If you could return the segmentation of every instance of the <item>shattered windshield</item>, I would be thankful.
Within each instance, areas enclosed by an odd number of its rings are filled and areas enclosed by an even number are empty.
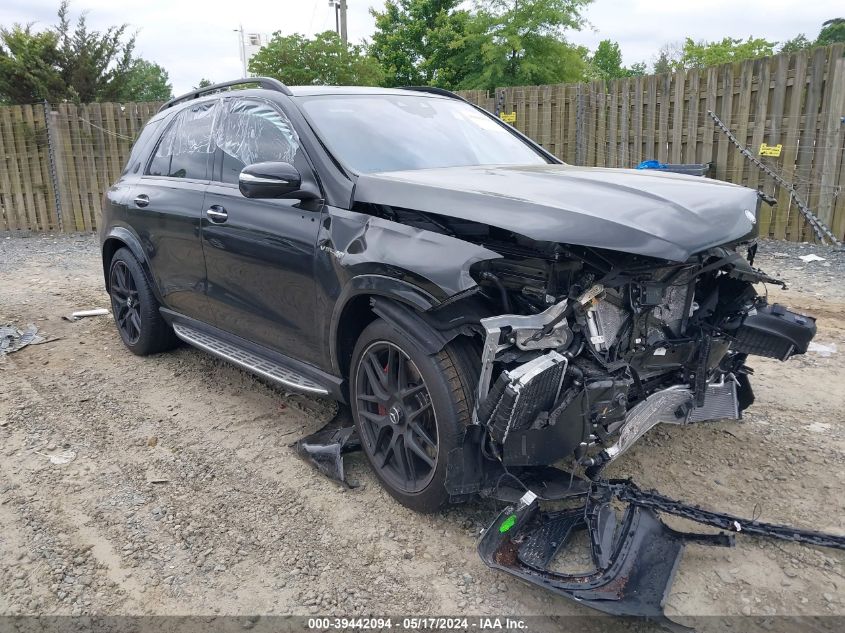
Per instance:
[[[434,98],[427,96],[381,94],[377,95],[326,95],[300,98],[301,106],[316,128],[322,140],[339,160],[356,171],[363,173],[461,166],[511,164],[542,164],[547,162],[540,154],[489,117],[468,104],[455,99]]]

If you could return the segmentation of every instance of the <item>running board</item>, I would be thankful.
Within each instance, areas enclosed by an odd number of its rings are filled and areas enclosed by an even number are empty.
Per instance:
[[[174,322],[173,327],[177,336],[184,341],[202,350],[217,356],[253,373],[273,381],[277,383],[300,391],[324,396],[329,394],[328,389],[312,380],[277,363],[262,357],[215,336],[186,325]]]

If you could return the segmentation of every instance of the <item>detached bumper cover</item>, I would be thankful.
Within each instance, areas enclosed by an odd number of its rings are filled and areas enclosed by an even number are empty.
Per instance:
[[[589,500],[586,506],[549,513],[542,512],[536,500],[530,503],[506,508],[486,531],[479,542],[478,551],[483,561],[489,566],[506,572],[558,594],[609,614],[644,617],[669,624],[663,613],[663,605],[668,594],[686,541],[691,540],[719,546],[733,546],[732,536],[723,534],[711,535],[688,534],[675,531],[665,525],[651,509],[630,504],[617,530],[615,513],[606,501]],[[552,571],[557,555],[563,550],[574,533],[585,528],[589,531],[592,558],[595,570],[581,574],[569,574]]]

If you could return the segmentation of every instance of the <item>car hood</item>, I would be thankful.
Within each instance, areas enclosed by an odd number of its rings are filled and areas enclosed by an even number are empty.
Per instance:
[[[532,239],[608,249],[676,261],[686,261],[691,255],[747,236],[755,230],[758,197],[755,190],[719,181],[649,170],[594,168],[550,164],[525,166],[472,166],[365,174],[358,178],[354,194],[354,201],[407,208],[481,223],[511,231]]]

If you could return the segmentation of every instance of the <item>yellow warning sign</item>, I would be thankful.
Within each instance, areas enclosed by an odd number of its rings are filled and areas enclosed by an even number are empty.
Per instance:
[[[782,149],[782,144],[772,145],[772,146],[762,143],[759,149],[759,155],[763,156],[778,157],[781,155]]]
[[[516,123],[516,112],[506,113],[501,111],[499,115],[501,120],[512,125]]]

